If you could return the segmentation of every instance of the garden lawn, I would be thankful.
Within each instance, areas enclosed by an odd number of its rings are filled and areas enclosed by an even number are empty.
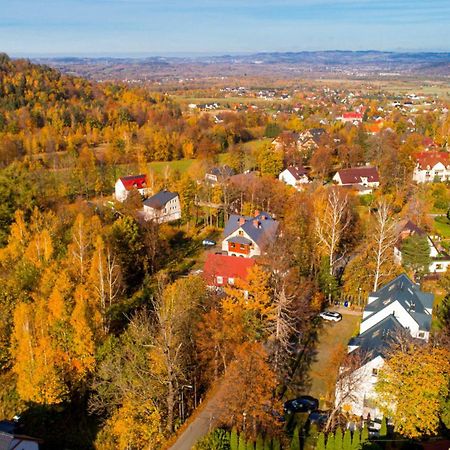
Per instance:
[[[447,216],[439,216],[434,218],[434,228],[435,230],[442,238],[446,239],[450,239],[450,221],[445,217]]]
[[[323,406],[323,402],[329,399],[330,391],[330,387],[334,387],[339,367],[330,367],[336,352],[340,347],[346,353],[348,341],[358,332],[361,314],[350,310],[348,314],[340,310],[343,315],[342,321],[336,323],[322,321],[323,327],[319,333],[319,340],[316,349],[317,353],[311,365],[309,374],[311,382],[309,394],[319,399],[321,408]]]

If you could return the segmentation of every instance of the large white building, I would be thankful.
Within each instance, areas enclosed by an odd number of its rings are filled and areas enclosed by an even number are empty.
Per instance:
[[[400,333],[407,333],[414,339],[428,341],[430,333],[434,295],[430,293],[425,293],[403,273],[377,291],[370,294],[368,300],[360,326],[359,335],[350,341],[348,347],[349,356],[360,363],[337,386],[336,393],[336,404],[349,413],[359,417],[381,418],[382,414],[377,406],[375,386],[378,380],[378,372],[383,367],[384,361],[393,343]]]
[[[413,180],[419,183],[423,183],[437,181],[445,181],[450,180],[450,160],[448,152],[430,151],[420,152],[416,157],[416,165],[413,174]]]
[[[144,218],[146,221],[153,220],[159,223],[168,222],[180,219],[181,217],[181,207],[178,193],[173,193],[165,190],[147,199],[143,203],[143,208]]]

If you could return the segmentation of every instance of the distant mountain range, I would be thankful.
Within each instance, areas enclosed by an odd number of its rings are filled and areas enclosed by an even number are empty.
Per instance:
[[[336,75],[342,77],[375,77],[398,76],[444,78],[450,78],[450,53],[426,52],[410,53],[371,51],[320,51],[308,52],[275,52],[240,55],[207,56],[195,57],[162,57],[130,58],[98,57],[91,58],[76,57],[32,58],[33,62],[50,65],[63,71],[95,79],[136,80],[134,81],[166,79],[190,76],[195,77],[220,75],[225,76],[237,76],[241,74],[260,75],[276,73],[287,77],[298,76],[314,76],[320,74]]]

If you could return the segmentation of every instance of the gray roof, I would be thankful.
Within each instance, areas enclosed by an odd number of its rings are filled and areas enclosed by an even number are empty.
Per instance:
[[[234,169],[233,169],[227,165],[224,165],[220,167],[216,167],[212,168],[209,172],[206,173],[220,177],[227,178],[234,175],[235,173]]]
[[[385,357],[388,352],[396,334],[402,331],[403,328],[394,315],[388,315],[388,316],[358,336],[353,338],[349,342],[349,346],[358,346],[358,349],[354,350],[359,352],[370,360],[371,360],[378,356]]]
[[[8,433],[0,432],[0,450],[8,450],[11,448],[11,444],[14,439],[14,435]]]
[[[421,291],[419,286],[412,282],[406,274],[401,274],[390,282],[377,291],[369,295],[377,298],[365,307],[365,312],[376,313],[397,300],[418,324],[421,330],[430,330],[432,316],[425,309],[432,309],[434,300],[434,295],[430,293],[426,293]],[[371,313],[365,320],[372,315]]]
[[[157,210],[163,209],[168,202],[178,196],[178,193],[174,193],[167,191],[160,191],[160,192],[153,196],[145,200],[143,203],[145,206],[150,207],[154,209],[159,209]]]
[[[263,211],[254,217],[244,216],[232,214],[226,224],[223,234],[223,238],[226,239],[235,231],[240,228],[259,246],[262,247],[271,242],[275,239],[279,223],[268,214]]]

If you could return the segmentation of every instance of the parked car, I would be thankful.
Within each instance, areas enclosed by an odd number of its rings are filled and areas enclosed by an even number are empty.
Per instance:
[[[205,246],[215,246],[216,244],[216,242],[212,240],[206,239],[202,241],[202,245]]]
[[[339,322],[341,319],[342,321],[342,316],[340,313],[333,311],[325,311],[319,314],[319,315],[322,319],[330,321]]]
[[[327,411],[315,410],[310,413],[308,417],[308,421],[310,424],[314,423],[320,428],[324,427],[325,426],[327,422],[329,417],[329,413]]]
[[[284,403],[284,411],[289,414],[301,412],[310,412],[317,409],[319,405],[319,401],[315,398],[307,395],[295,399],[289,400]]]

